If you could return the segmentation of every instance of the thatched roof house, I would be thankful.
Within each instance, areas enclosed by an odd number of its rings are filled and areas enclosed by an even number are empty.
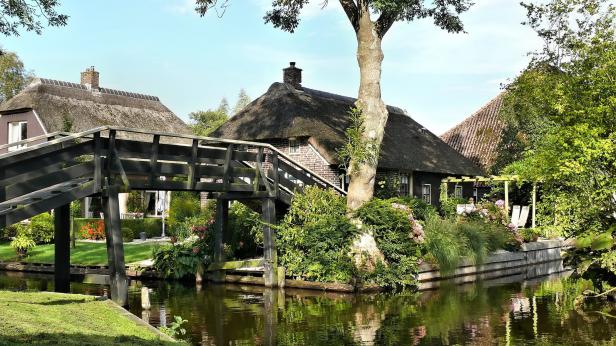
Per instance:
[[[465,120],[440,136],[444,141],[463,155],[482,167],[485,171],[489,171],[496,159],[497,155],[497,150],[505,124],[499,117],[499,112],[502,106],[504,92],[494,98]]]
[[[349,111],[354,105],[356,99],[304,87],[301,84],[301,71],[293,65],[284,70],[284,83],[273,83],[265,93],[255,100],[215,131],[213,135],[218,137],[269,142],[288,152],[310,168],[338,183],[340,173],[339,162],[336,152],[345,142],[345,131],[350,125]],[[421,175],[430,174],[434,176],[463,175],[480,175],[482,170],[410,117],[400,108],[388,106],[389,116],[382,145],[378,167],[380,172],[394,172],[402,176],[402,183],[418,186],[405,193],[409,194],[417,190],[417,194],[421,194]],[[431,179],[431,185],[438,185],[439,179]]]
[[[176,133],[190,133],[189,127],[160,101],[158,97],[100,87],[99,82],[99,72],[91,68],[81,73],[81,84],[41,78],[36,78],[23,91],[0,106],[0,145],[17,140],[57,131],[78,132],[105,125],[136,128]],[[24,126],[23,133],[17,133],[15,129],[20,122]]]

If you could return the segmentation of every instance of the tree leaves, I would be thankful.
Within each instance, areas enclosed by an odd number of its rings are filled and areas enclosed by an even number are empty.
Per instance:
[[[68,16],[63,14],[59,14],[56,9],[59,5],[59,0],[23,0],[19,1],[4,1],[0,2],[0,34],[7,36],[15,35],[19,37],[19,29],[24,28],[28,31],[33,31],[40,35],[44,25],[53,26],[63,26],[67,24]],[[43,23],[40,19],[44,19]]]

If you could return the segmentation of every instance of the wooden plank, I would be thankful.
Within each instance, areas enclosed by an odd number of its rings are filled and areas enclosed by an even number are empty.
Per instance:
[[[31,204],[20,208],[15,209],[9,213],[5,215],[6,225],[10,225],[55,208],[60,206],[93,194],[97,192],[93,181],[86,183],[54,196]]]
[[[223,183],[224,189],[225,191],[229,191],[230,183],[230,171],[229,169],[231,164],[231,160],[233,152],[233,144],[231,144],[227,147],[227,151],[225,157],[225,162],[223,168]]]
[[[213,263],[208,266],[207,271],[225,270],[231,270],[243,268],[250,268],[259,267],[263,265],[264,260],[261,258],[259,259],[254,259],[235,261],[221,262],[217,262]]]
[[[279,166],[282,171],[289,174],[290,175],[294,178],[303,182],[304,184],[309,185],[324,185],[311,177],[310,177],[304,172],[297,169],[291,166],[287,163],[283,161],[279,161]]]
[[[157,164],[159,152],[159,148],[160,136],[156,134],[153,138],[153,143],[152,143],[150,160],[149,165],[150,163],[150,167],[149,186],[154,187],[158,179],[158,166]]]
[[[94,172],[94,182],[97,189],[102,189],[102,173],[103,169],[101,157],[102,153],[102,146],[100,132],[94,133],[94,150],[93,154],[94,154],[93,162],[94,168],[93,166]]]
[[[94,170],[94,162],[85,162],[85,163],[74,165],[55,172],[26,181],[10,185],[6,187],[6,199],[9,200],[47,187],[78,178],[86,176],[93,176]]]
[[[259,176],[263,177],[262,181],[261,182],[265,187],[270,196],[275,197],[274,194],[272,186],[270,185],[265,172],[261,163],[262,162],[264,157],[263,152],[263,148],[258,148],[258,151],[256,165],[257,171],[259,172]],[[257,184],[256,188],[259,189],[259,187]]]
[[[116,161],[115,156],[117,152],[116,149],[116,140],[115,142],[116,132],[112,129],[109,134],[108,145],[108,152],[106,162],[107,166],[106,167],[107,186],[114,184],[113,172],[111,171],[116,168],[115,165]]]
[[[189,167],[188,184],[188,188],[190,189],[194,189],[196,181],[197,172],[196,171],[198,147],[198,140],[194,139],[193,139],[192,143],[192,147],[190,163]]]
[[[73,144],[68,146],[55,152],[45,154],[34,158],[19,162],[16,164],[5,164],[5,160],[0,160],[0,166],[3,166],[5,170],[5,177],[15,177],[28,172],[44,169],[48,166],[56,165],[61,162],[65,162],[73,160],[77,157],[88,154],[92,154],[93,148],[93,141],[88,141],[83,143]]]
[[[278,173],[279,169],[279,161],[277,152],[272,153],[272,163],[271,172],[270,176],[273,180],[273,185],[274,193],[275,197],[280,195],[279,186],[279,177]]]

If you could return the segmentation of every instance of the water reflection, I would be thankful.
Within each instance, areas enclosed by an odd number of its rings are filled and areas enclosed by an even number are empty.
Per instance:
[[[505,280],[462,286],[445,285],[438,290],[420,293],[404,292],[394,294],[352,295],[288,289],[274,290],[253,286],[225,285],[195,285],[155,281],[149,282],[133,282],[130,291],[130,311],[155,325],[165,325],[177,314],[189,321],[188,329],[191,343],[207,345],[411,345],[455,345],[459,344],[490,345],[494,344],[507,345],[532,344],[537,345],[616,344],[616,306],[607,304],[592,304],[574,300],[586,288],[584,283],[558,278],[509,283]],[[0,288],[32,290],[53,290],[53,280],[48,276],[9,276],[0,273]],[[151,300],[152,308],[147,311],[141,309],[140,292],[142,285],[152,288]],[[101,286],[72,283],[72,291],[78,293],[102,294]]]

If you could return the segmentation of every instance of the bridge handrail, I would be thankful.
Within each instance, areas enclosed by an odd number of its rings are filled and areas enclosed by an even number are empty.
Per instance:
[[[5,145],[0,148],[18,145],[22,142],[26,143],[63,134],[64,137],[55,139],[3,154],[0,154],[0,160],[9,157],[32,151],[49,146],[88,136],[105,131],[113,131],[136,133],[151,135],[158,135],[162,137],[182,138],[186,139],[204,141],[208,143],[236,144],[267,148],[307,173],[316,180],[335,190],[342,195],[346,195],[345,191],[321,176],[317,173],[293,159],[269,143],[264,143],[238,140],[183,134],[176,134],[156,131],[152,131],[112,126],[103,126],[77,133],[60,132],[62,131],[34,137],[23,141],[11,143],[10,145]]]
[[[6,149],[14,146],[18,146],[24,144],[26,144],[40,140],[46,140],[46,141],[50,138],[52,138],[58,136],[64,136],[72,134],[69,132],[61,131],[57,131],[55,132],[49,133],[33,137],[28,138],[24,140],[19,141],[6,144],[0,145],[0,150]]]

